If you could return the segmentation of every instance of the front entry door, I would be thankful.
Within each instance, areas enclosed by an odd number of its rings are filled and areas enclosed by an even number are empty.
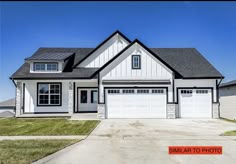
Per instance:
[[[97,101],[98,97],[97,90],[96,88],[78,88],[78,112],[92,112],[97,111]]]

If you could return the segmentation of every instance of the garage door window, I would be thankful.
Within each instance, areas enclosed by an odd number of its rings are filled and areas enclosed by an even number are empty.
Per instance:
[[[138,88],[137,93],[149,93],[149,90],[147,89],[139,89]]]
[[[192,90],[181,90],[181,94],[192,94]]]
[[[120,90],[108,90],[108,94],[116,94],[120,93]]]
[[[164,90],[162,89],[154,89],[153,88],[152,93],[164,93]]]
[[[196,90],[196,93],[199,94],[207,94],[208,92],[208,90]]]
[[[128,94],[133,94],[134,92],[134,90],[132,89],[123,89],[123,93]]]

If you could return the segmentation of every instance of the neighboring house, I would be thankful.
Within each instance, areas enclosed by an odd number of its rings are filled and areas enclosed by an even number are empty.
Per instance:
[[[5,101],[0,102],[0,118],[2,115],[6,116],[4,115],[9,115],[13,116],[15,112],[15,98],[10,99]]]
[[[221,84],[219,89],[220,97],[220,117],[224,118],[233,119],[231,120],[236,119],[236,80],[231,81],[226,83],[223,83]]]
[[[223,77],[195,48],[149,48],[136,39],[132,42],[120,32],[118,30],[95,48],[40,48],[30,57],[25,59],[25,63],[10,77],[16,86],[16,113],[17,117],[26,116],[69,116],[75,113],[90,112],[96,112],[99,118],[218,118],[218,86]]]

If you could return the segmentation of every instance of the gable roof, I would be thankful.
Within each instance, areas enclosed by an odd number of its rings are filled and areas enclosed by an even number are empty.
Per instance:
[[[14,107],[15,105],[15,98],[10,99],[5,101],[0,102],[0,107]]]
[[[233,86],[236,86],[236,80],[233,80],[228,82],[222,83],[219,87],[221,88]]]
[[[135,39],[132,43],[127,46],[121,51],[111,59],[105,64],[94,73],[94,76],[99,72],[101,71],[115,60],[120,56],[127,50],[131,47],[136,43],[137,43],[141,46],[151,54],[159,60],[164,64],[171,70],[179,77],[181,76],[178,72],[173,69],[170,65],[163,60],[156,54],[151,51],[143,44],[137,39]]]
[[[62,73],[30,73],[29,63],[26,62],[9,78],[14,79],[57,79],[68,79],[93,78],[97,76],[96,74],[104,68],[118,57],[130,47],[135,43],[139,44],[146,50],[159,60],[175,73],[175,78],[195,79],[193,78],[200,79],[198,78],[207,79],[211,78],[213,79],[224,78],[222,74],[218,71],[194,48],[148,48],[142,43],[137,39],[132,42],[119,31],[116,31],[95,48],[48,48],[46,47],[40,48],[30,57],[25,60],[36,60],[34,61],[42,60],[47,60],[64,61],[63,65],[63,69]],[[76,66],[82,62],[92,54],[105,43],[116,34],[120,35],[127,40],[130,44],[127,46],[120,52],[104,65],[100,68],[77,68]]]
[[[118,30],[116,31],[112,34],[106,39],[95,48],[84,58],[75,64],[73,67],[74,68],[84,61],[86,59],[91,55],[97,50],[101,47],[109,40],[115,35],[118,34],[124,38],[124,39],[130,43],[132,42],[124,35]]]

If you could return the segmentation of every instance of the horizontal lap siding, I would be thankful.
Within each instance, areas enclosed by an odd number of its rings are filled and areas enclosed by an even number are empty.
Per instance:
[[[231,119],[236,119],[236,86],[232,86],[230,87],[220,88],[219,92],[220,94],[220,117]]]

